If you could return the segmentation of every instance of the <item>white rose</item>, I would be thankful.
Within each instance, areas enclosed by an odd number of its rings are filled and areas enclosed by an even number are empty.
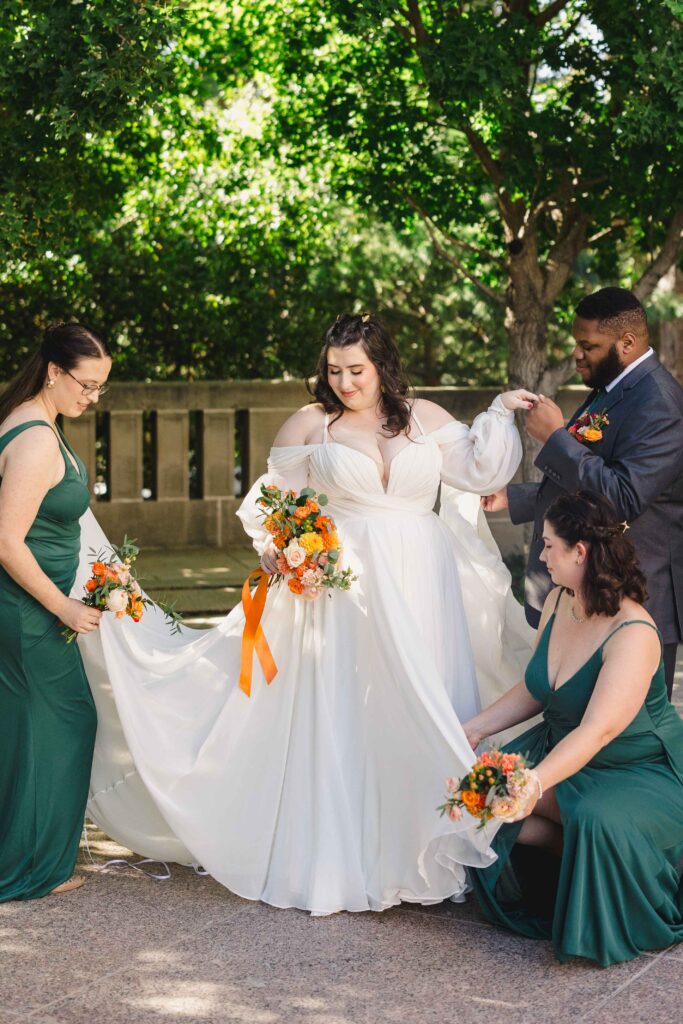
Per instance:
[[[291,569],[295,569],[304,563],[307,556],[304,548],[294,539],[288,545],[283,552],[286,560]]]
[[[109,593],[106,599],[106,606],[109,611],[115,613],[120,613],[126,610],[128,603],[128,593],[124,590],[116,588]]]

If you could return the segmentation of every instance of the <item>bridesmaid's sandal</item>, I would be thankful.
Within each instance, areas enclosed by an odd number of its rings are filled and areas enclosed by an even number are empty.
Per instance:
[[[58,886],[50,892],[50,895],[67,893],[75,890],[83,886],[86,880],[83,876],[77,875],[73,875],[70,879]]]

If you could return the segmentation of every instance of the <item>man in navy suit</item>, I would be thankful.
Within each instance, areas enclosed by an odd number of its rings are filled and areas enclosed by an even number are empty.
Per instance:
[[[576,309],[572,332],[576,342],[575,357],[578,374],[592,391],[566,427],[559,405],[544,396],[526,418],[527,432],[543,445],[534,463],[544,475],[540,483],[515,484],[481,501],[486,512],[508,508],[512,523],[534,522],[525,582],[525,609],[528,622],[537,629],[543,603],[553,584],[541,559],[544,512],[560,493],[591,490],[608,496],[627,525],[648,583],[649,598],[647,606],[663,636],[667,688],[671,696],[678,644],[683,640],[683,390],[657,358],[650,345],[645,310],[634,295],[623,288],[605,288],[583,299]],[[608,417],[597,438],[589,433],[581,443],[568,428],[587,425],[586,414]]]

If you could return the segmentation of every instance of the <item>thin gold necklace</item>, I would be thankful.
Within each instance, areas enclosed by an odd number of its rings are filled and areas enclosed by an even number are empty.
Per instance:
[[[580,624],[585,623],[585,618],[579,617],[575,614],[573,602],[570,608],[570,613],[572,618],[575,623]]]

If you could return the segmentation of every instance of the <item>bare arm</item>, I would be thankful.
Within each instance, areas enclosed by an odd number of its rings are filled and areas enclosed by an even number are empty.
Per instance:
[[[605,746],[628,727],[642,707],[661,655],[659,639],[654,630],[646,625],[634,624],[621,629],[606,645],[604,661],[592,696],[579,726],[566,736],[540,763],[536,770],[545,790],[579,772]]]
[[[474,749],[487,737],[535,717],[542,710],[542,706],[529,692],[524,681],[520,681],[493,704],[465,723],[463,727],[469,742]],[[560,588],[554,588],[546,599],[536,637],[536,645],[556,604]]]
[[[35,519],[42,501],[50,488],[60,480],[59,469],[62,459],[57,439],[49,428],[41,429],[35,428],[20,435],[8,445],[0,493],[0,563],[14,580],[43,606],[67,625],[79,632],[86,632],[98,626],[101,613],[96,609],[89,608],[63,594],[41,568],[26,542],[26,536]]]

